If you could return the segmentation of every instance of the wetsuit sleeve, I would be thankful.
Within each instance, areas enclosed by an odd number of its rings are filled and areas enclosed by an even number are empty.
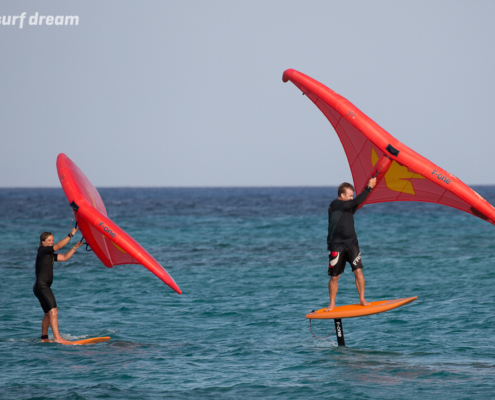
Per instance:
[[[54,250],[53,246],[40,246],[39,250],[38,251],[39,254],[47,254],[54,253],[55,250]]]
[[[371,192],[371,190],[368,185],[355,199],[348,201],[344,202],[343,206],[343,210],[347,211],[352,209],[355,210],[362,203],[363,203]]]
[[[58,261],[58,254],[57,253],[53,253],[54,259],[54,261]]]

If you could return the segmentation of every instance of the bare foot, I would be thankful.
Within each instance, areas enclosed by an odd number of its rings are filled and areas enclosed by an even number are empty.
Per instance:
[[[335,308],[335,304],[332,305],[331,303],[324,311],[326,312],[331,311]]]
[[[372,303],[368,302],[364,299],[362,299],[361,301],[360,299],[360,304],[363,306],[367,306],[371,304]]]
[[[64,344],[71,344],[72,342],[65,339],[61,337],[57,339],[54,339],[54,342]]]
[[[50,343],[53,342],[49,339],[42,339],[41,342],[44,343]]]

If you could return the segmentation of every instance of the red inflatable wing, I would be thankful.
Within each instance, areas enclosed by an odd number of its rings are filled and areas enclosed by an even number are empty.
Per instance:
[[[143,248],[143,247],[109,218],[102,200],[98,192],[85,175],[63,152],[57,159],[57,172],[64,192],[74,212],[78,226],[85,240],[104,265],[110,268],[115,265],[128,264],[141,264],[162,280],[166,284],[178,293],[183,294],[168,272]]]
[[[333,126],[339,137],[349,162],[356,190],[358,193],[364,189],[371,177],[377,176],[377,184],[365,203],[373,203],[395,201],[419,201],[443,204],[467,212],[495,225],[495,209],[491,204],[457,178],[404,145],[383,129],[351,103],[341,96],[317,81],[293,69],[284,71],[283,82],[291,81],[320,109]]]

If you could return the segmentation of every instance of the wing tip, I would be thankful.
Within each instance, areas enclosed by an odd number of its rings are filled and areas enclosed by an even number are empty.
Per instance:
[[[284,83],[285,83],[290,80],[292,75],[296,72],[298,72],[293,69],[288,69],[284,71],[282,79]]]
[[[176,283],[173,279],[172,277],[172,282],[169,282],[168,285],[176,292],[180,295],[182,294],[182,292],[178,285]]]
[[[169,287],[174,290],[177,294],[182,295],[182,292],[180,288],[176,285],[172,285],[168,284]]]

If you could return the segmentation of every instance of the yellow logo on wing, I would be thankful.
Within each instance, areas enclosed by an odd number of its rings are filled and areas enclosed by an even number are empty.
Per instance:
[[[384,177],[385,182],[387,187],[391,190],[404,193],[415,195],[415,192],[412,183],[408,180],[413,178],[418,179],[425,179],[422,175],[414,173],[409,171],[407,167],[402,166],[395,161],[393,161],[389,168]],[[373,167],[378,162],[379,158],[373,147],[372,149],[371,160]]]
[[[123,253],[128,254],[128,253],[112,241],[111,242],[119,251]]]

